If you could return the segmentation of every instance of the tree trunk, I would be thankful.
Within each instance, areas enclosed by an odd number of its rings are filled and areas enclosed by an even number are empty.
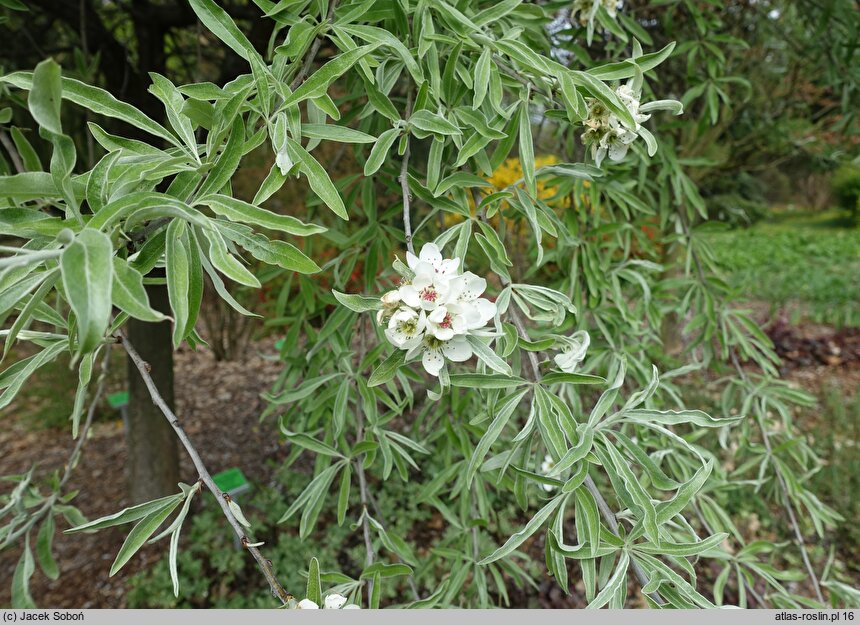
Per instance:
[[[129,494],[133,503],[139,503],[177,492],[179,477],[178,446],[176,436],[171,425],[153,402],[141,376],[129,358],[128,367],[129,399],[126,432],[128,459]],[[170,322],[148,323],[130,319],[127,325],[128,339],[151,368],[150,374],[158,390],[169,406],[174,407],[173,376],[173,355]],[[152,308],[166,314],[170,312],[166,285],[147,285],[147,290]]]

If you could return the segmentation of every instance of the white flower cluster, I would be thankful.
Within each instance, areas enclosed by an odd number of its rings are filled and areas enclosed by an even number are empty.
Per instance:
[[[347,604],[347,598],[337,593],[327,595],[324,599],[324,604],[323,609],[361,609],[357,604]],[[296,607],[299,609],[318,609],[321,607],[315,602],[307,598],[300,601]]]
[[[607,154],[612,161],[621,161],[625,156],[631,143],[638,137],[642,122],[650,118],[650,115],[640,113],[640,93],[633,90],[632,84],[629,82],[618,87],[615,92],[619,99],[629,111],[635,122],[635,127],[631,129],[623,125],[618,116],[610,112],[600,101],[593,99],[589,102],[588,117],[584,122],[587,128],[583,136],[583,142],[591,148],[591,155],[598,167]]]
[[[593,20],[601,4],[613,20],[617,17],[618,0],[574,0],[571,9],[571,19],[575,18],[578,14],[580,24],[584,25]]]
[[[496,305],[481,296],[486,288],[486,280],[470,272],[459,273],[460,259],[444,259],[436,244],[428,243],[423,246],[418,257],[411,253],[407,253],[407,263],[414,276],[410,281],[387,293],[382,297],[383,309],[378,312],[377,320],[381,325],[388,323],[384,334],[395,347],[407,351],[407,360],[421,354],[424,369],[433,376],[438,376],[447,359],[453,362],[464,362],[472,356],[472,349],[465,336],[483,327],[496,316]]]

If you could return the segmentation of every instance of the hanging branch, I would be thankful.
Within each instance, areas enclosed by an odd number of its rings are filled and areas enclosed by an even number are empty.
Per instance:
[[[215,497],[224,515],[245,548],[249,551],[257,562],[270,587],[271,592],[285,604],[294,599],[278,581],[274,573],[271,561],[264,557],[230,509],[230,496],[222,491],[215,483],[196,449],[174,413],[160,394],[150,374],[150,365],[144,361],[125,335],[121,333],[116,339],[121,343],[140,374],[150,394],[152,400],[172,426],[176,434],[192,461],[200,479]]]
[[[298,73],[288,86],[292,92],[300,85],[309,71],[318,53],[324,38],[321,33],[314,40],[310,48]],[[335,10],[338,4],[338,0],[331,0],[325,20],[327,24],[331,24],[333,20]]]
[[[103,392],[109,368],[110,350],[108,346],[101,364],[101,371],[99,376],[95,393],[89,407],[74,448],[66,462],[64,472],[53,494],[45,500],[44,504],[27,519],[26,523],[6,536],[0,546],[8,545],[21,536],[29,532],[45,515],[49,513],[59,498],[63,488],[69,481],[80,457],[82,450],[88,439],[88,435],[94,419],[95,412]]]
[[[411,210],[410,206],[411,196],[408,180],[408,170],[410,155],[410,148],[409,135],[407,132],[406,139],[406,145],[401,166],[399,178],[402,193],[403,203],[403,219],[406,245],[409,252],[414,254],[414,248],[411,221]],[[406,120],[411,116],[412,108],[412,92],[410,88],[407,93],[407,101],[405,114]]]
[[[808,550],[799,525],[795,511],[790,499],[788,487],[781,469],[777,463],[771,463],[774,468],[774,472],[783,497],[783,506],[789,518],[790,524],[797,541],[806,570],[813,585],[818,601],[824,604],[824,600],[819,580],[815,572],[808,554]],[[701,261],[693,245],[689,243],[692,239],[690,228],[684,212],[684,207],[680,206],[678,212],[679,220],[698,274],[699,280],[703,287],[709,288]],[[763,420],[760,415],[756,420],[769,457],[772,457],[772,448],[768,432]],[[731,358],[732,364],[744,384],[750,386],[750,381],[735,353],[731,351]]]
[[[619,537],[618,523],[615,513],[611,510],[591,476],[587,475],[584,482],[587,489],[595,499],[600,513],[612,534]],[[526,341],[530,340],[525,324],[517,309],[512,304],[509,309],[509,315],[521,338]],[[537,353],[529,350],[528,355],[530,364],[531,374],[526,376],[536,383],[540,383],[542,377],[539,368]],[[631,555],[630,559],[631,565],[641,587],[648,585],[649,578],[637,561]],[[647,594],[657,605],[663,605],[665,602],[658,592],[655,591]],[[510,282],[502,278],[503,287],[510,286]]]

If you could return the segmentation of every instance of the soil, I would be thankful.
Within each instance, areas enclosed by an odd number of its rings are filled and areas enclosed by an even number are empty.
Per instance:
[[[266,475],[271,473],[266,461],[282,459],[285,451],[271,435],[272,421],[260,425],[259,416],[267,404],[259,395],[270,388],[281,368],[277,360],[272,358],[277,352],[270,340],[258,344],[240,361],[216,362],[210,351],[182,349],[175,357],[176,413],[211,473],[238,466],[248,475]],[[111,565],[128,529],[126,525],[90,534],[65,535],[59,532],[69,526],[58,517],[58,532],[55,537],[54,551],[60,570],[60,579],[51,582],[38,568],[31,581],[31,593],[37,605],[65,608],[124,608],[127,581],[140,570],[149,567],[163,556],[164,544],[147,546],[113,577],[108,576]],[[128,506],[124,468],[126,455],[123,426],[121,418],[95,421],[81,460],[68,485],[68,490],[81,489],[73,502],[88,519],[95,519]],[[10,416],[4,416],[4,427],[0,432],[0,476],[26,472],[37,458],[39,463],[37,474],[44,475],[55,469],[62,470],[75,443],[66,430],[34,430]],[[13,547],[0,552],[0,606],[9,606],[11,581],[21,550]],[[187,455],[180,454],[182,480],[192,484],[197,477]],[[122,358],[118,351],[113,357],[113,367],[120,366]]]
[[[259,395],[270,388],[280,369],[272,339],[254,344],[245,357],[235,361],[217,362],[209,351],[182,349],[175,356],[175,382],[177,390],[176,412],[212,473],[235,466],[265,482],[273,477],[273,465],[286,456],[286,450],[271,433],[272,421],[260,423],[259,416],[267,403]],[[54,551],[61,573],[59,580],[51,582],[38,568],[31,582],[31,592],[37,605],[73,608],[124,608],[128,582],[135,573],[151,566],[164,555],[163,544],[145,547],[115,577],[108,577],[109,569],[128,528],[118,527],[92,534],[67,536],[57,531]],[[811,392],[819,391],[825,383],[836,383],[849,395],[860,386],[860,327],[840,330],[825,326],[791,326],[779,319],[765,327],[783,361],[783,375]],[[74,503],[90,520],[126,508],[125,447],[122,421],[105,406],[101,418],[94,424],[81,462],[69,482],[69,489],[81,489]],[[74,443],[66,430],[38,430],[9,414],[0,433],[0,475],[26,472],[37,457],[41,476],[55,469],[62,470]],[[524,606],[536,598],[542,606],[556,608],[585,607],[581,588],[566,596],[551,579],[545,579],[537,591],[511,590],[511,604]],[[11,580],[21,550],[14,547],[0,551],[0,606],[9,605]],[[525,545],[540,560],[543,556],[543,536],[539,533]],[[191,484],[196,478],[191,462],[181,453],[184,481]],[[628,594],[630,605],[645,605],[632,583]],[[114,359],[115,368],[123,360],[118,351]],[[59,531],[66,528],[65,521],[58,519]]]

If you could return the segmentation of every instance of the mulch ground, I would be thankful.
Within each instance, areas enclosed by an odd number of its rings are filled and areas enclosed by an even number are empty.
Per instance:
[[[212,474],[239,465],[247,475],[266,476],[272,472],[266,462],[284,458],[283,449],[271,434],[272,422],[259,424],[259,416],[266,404],[259,394],[270,389],[281,368],[277,361],[263,356],[277,354],[270,340],[256,345],[248,355],[239,361],[216,362],[209,351],[183,350],[176,354],[175,366],[176,412]],[[57,581],[50,581],[38,568],[31,581],[31,593],[38,606],[77,608],[123,608],[128,578],[162,558],[165,547],[161,544],[145,547],[115,577],[108,577],[109,570],[129,526],[121,526],[92,534],[64,535],[58,531],[55,540],[55,554],[61,574]],[[131,505],[126,497],[127,480],[124,470],[126,453],[122,421],[118,418],[94,423],[90,440],[68,486],[68,490],[81,489],[73,503],[91,520]],[[26,472],[36,459],[39,464],[39,475],[63,467],[74,445],[68,431],[27,429],[10,414],[4,416],[4,427],[0,432],[0,476]],[[21,550],[13,547],[0,552],[0,606],[9,606],[11,581]],[[187,455],[180,453],[182,481],[193,483],[197,477]],[[114,367],[125,366],[118,350],[112,363]],[[66,529],[65,520],[58,519],[58,529]]]

